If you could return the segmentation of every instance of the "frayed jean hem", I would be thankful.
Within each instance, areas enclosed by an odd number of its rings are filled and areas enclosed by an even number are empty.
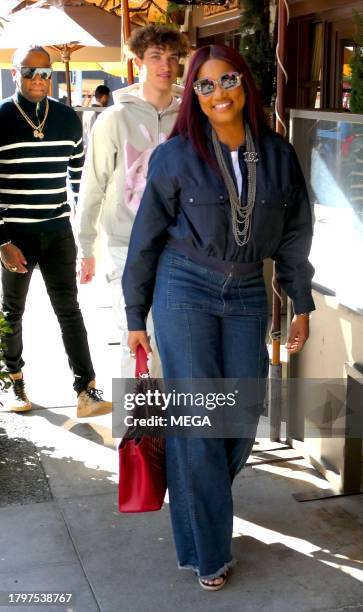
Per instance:
[[[219,577],[228,572],[229,569],[236,565],[237,561],[236,559],[232,559],[232,560],[226,563],[219,569],[215,573],[208,575],[201,575],[199,568],[193,565],[181,565],[178,562],[178,568],[184,570],[192,570],[200,579],[205,580],[212,580]]]

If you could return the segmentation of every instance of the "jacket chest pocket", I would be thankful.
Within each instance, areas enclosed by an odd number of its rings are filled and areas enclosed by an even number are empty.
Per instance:
[[[208,207],[216,205],[220,205],[225,203],[227,199],[226,195],[221,192],[208,192],[203,193],[199,192],[195,193],[182,193],[180,197],[181,205],[186,208],[193,207]]]
[[[181,213],[186,220],[186,223],[193,228],[193,233],[197,233],[201,237],[203,242],[207,242],[211,239],[215,239],[219,235],[225,235],[227,231],[228,217],[226,214],[226,196],[220,191],[214,191],[206,189],[205,192],[199,191],[192,193],[183,193],[180,198],[181,208]]]
[[[265,214],[272,213],[279,213],[285,214],[288,207],[291,196],[291,189],[287,189],[285,190],[277,190],[269,194],[263,195],[256,202],[258,206]]]
[[[257,200],[254,211],[254,225],[256,236],[256,241],[260,244],[268,245],[273,243],[280,238],[283,232],[285,219],[289,204],[289,198],[292,196],[290,190],[287,191],[277,190],[269,194],[263,195]]]

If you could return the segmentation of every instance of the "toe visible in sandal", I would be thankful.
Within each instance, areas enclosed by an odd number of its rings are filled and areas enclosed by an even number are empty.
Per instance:
[[[214,579],[203,579],[199,578],[198,580],[200,585],[204,590],[211,591],[217,591],[223,588],[227,581],[227,577],[228,575],[229,574],[225,573],[220,576]],[[213,584],[214,580],[219,580],[217,579],[221,579],[221,581],[215,584]]]

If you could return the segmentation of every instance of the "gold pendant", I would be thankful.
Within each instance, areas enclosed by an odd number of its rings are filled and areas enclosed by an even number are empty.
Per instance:
[[[40,131],[37,128],[35,131],[34,129],[33,136],[36,138],[42,139],[44,138],[44,134]]]

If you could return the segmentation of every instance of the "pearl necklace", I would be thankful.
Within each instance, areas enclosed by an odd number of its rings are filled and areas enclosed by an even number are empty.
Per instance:
[[[42,121],[37,125],[32,121],[14,98],[13,97],[13,102],[20,113],[27,122],[33,129],[33,136],[41,140],[45,138],[43,133],[44,127],[48,115],[49,107],[49,103],[47,98],[46,101],[46,105],[44,117]]]

